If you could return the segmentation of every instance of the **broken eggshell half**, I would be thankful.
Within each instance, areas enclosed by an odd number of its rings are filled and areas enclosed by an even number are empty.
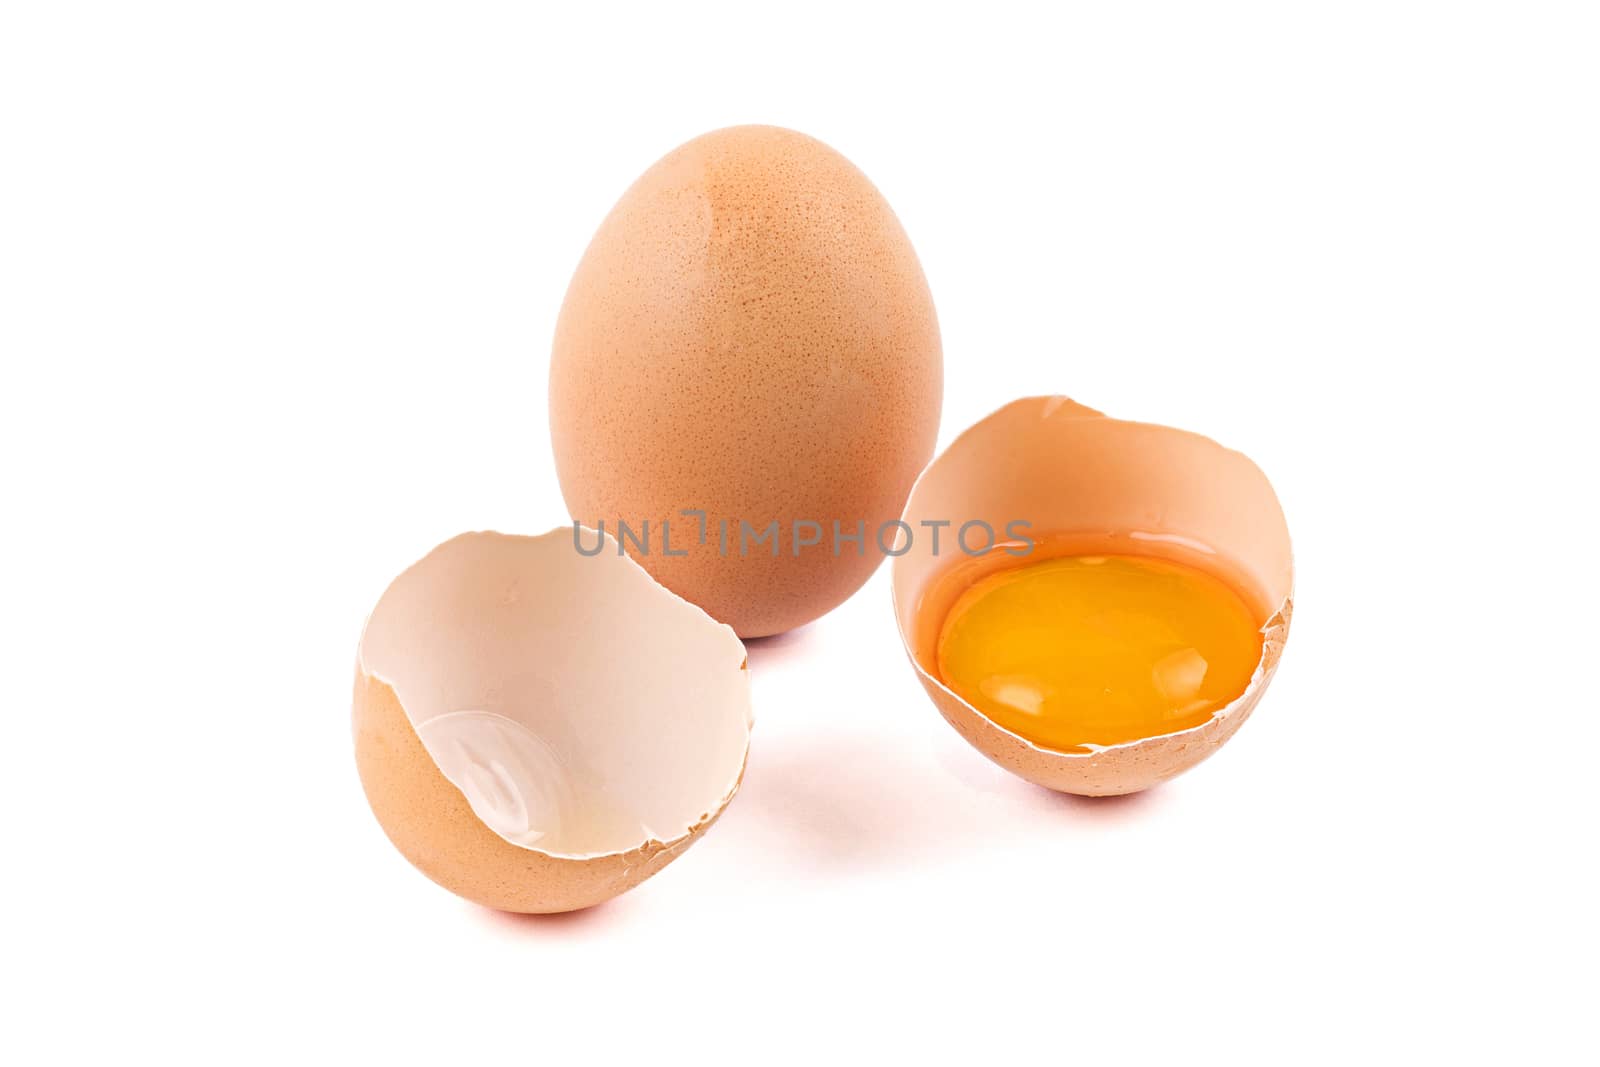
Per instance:
[[[353,709],[356,763],[372,810],[399,851],[434,882],[480,905],[515,912],[563,912],[598,904],[638,884],[679,855],[714,822],[740,785],[750,740],[751,702],[744,647],[732,630],[658,584],[608,536],[582,530],[584,554],[574,529],[563,527],[537,537],[469,532],[444,543],[395,579],[374,608],[359,643]]]
[[[1267,478],[1250,459],[1200,435],[1164,426],[1112,419],[1061,396],[1041,396],[1016,400],[969,428],[930,464],[912,490],[903,520],[912,533],[892,563],[892,589],[899,632],[918,677],[945,719],[969,742],[1005,769],[1052,790],[1090,796],[1130,794],[1174,777],[1209,756],[1235,733],[1258,703],[1278,664],[1292,615],[1293,568],[1290,540],[1283,512]],[[1199,727],[1115,745],[1068,753],[1039,746],[994,722],[942,683],[936,669],[937,630],[960,592],[988,573],[1027,561],[1005,551],[1005,532],[1015,520],[1024,521],[1029,539],[1124,543],[1128,550],[1180,559],[1224,577],[1245,598],[1262,622],[1263,654],[1245,691]],[[967,557],[938,552],[924,524],[950,522],[951,534],[969,521],[983,521],[1002,538],[985,555]]]

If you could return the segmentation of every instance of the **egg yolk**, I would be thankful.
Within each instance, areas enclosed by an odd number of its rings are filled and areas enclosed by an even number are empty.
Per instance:
[[[1250,608],[1228,585],[1201,570],[1163,559],[1120,554],[1053,559],[987,575],[962,593],[943,622],[937,644],[938,671],[947,686],[999,725],[1043,747],[1071,753],[1193,728],[1243,693],[1262,655],[1262,634]]]

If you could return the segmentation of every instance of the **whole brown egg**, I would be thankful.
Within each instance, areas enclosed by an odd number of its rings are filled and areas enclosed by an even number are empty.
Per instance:
[[[815,139],[780,127],[746,126],[714,131],[679,147],[652,166],[627,190],[596,232],[570,283],[555,332],[549,392],[552,439],[561,489],[573,519],[611,535],[660,582],[748,638],[782,632],[820,617],[856,591],[895,543],[895,523],[935,444],[942,394],[942,354],[934,305],[913,247],[883,196],[847,159]]]

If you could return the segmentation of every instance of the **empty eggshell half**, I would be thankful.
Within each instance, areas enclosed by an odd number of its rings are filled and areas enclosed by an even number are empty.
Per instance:
[[[910,531],[892,565],[892,587],[899,632],[920,680],[947,721],[986,756],[1029,781],[1055,790],[1089,796],[1127,794],[1158,784],[1201,762],[1234,734],[1257,705],[1278,664],[1291,619],[1293,578],[1291,547],[1284,515],[1268,480],[1250,459],[1200,435],[1168,427],[1113,419],[1063,397],[1033,397],[1012,402],[965,431],[927,468],[910,495],[904,520]],[[1025,536],[1038,541],[1053,535],[1116,539],[1139,551],[1180,558],[1226,577],[1262,619],[1263,656],[1241,696],[1192,729],[1079,752],[1062,752],[1041,747],[996,724],[943,684],[936,673],[937,628],[962,589],[983,575],[1027,561],[1004,551],[1006,526],[1017,519],[1027,523]],[[970,521],[982,521],[998,532],[1001,542],[980,557],[952,556],[949,532],[937,553],[925,524],[949,521],[951,534]]]
[[[536,538],[469,532],[442,544],[392,582],[372,613],[359,643],[353,710],[356,761],[369,803],[391,841],[415,866],[447,889],[488,907],[517,912],[562,912],[597,904],[640,883],[688,847],[722,812],[741,782],[749,741],[752,707],[744,647],[732,630],[658,584],[610,538],[583,531],[586,556],[577,551],[574,529],[561,528]]]

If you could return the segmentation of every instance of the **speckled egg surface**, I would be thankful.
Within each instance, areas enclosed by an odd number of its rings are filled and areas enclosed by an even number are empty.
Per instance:
[[[709,133],[672,151],[635,181],[603,222],[575,272],[558,319],[551,366],[549,415],[561,489],[573,518],[616,535],[624,522],[623,545],[660,582],[747,637],[779,633],[824,615],[858,588],[882,559],[881,528],[897,518],[935,443],[942,395],[942,355],[934,306],[915,251],[885,199],[847,159],[811,137],[775,127],[736,127]]]

